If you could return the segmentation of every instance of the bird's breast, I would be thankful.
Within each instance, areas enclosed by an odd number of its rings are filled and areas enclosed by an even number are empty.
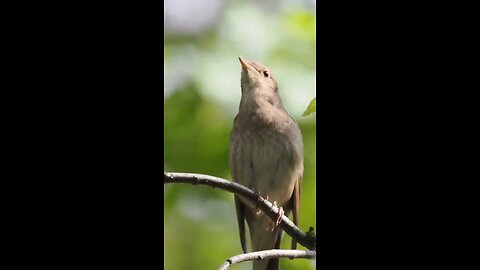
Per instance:
[[[271,202],[276,201],[278,205],[282,206],[289,200],[292,194],[294,185],[303,172],[303,156],[302,152],[301,139],[277,129],[264,127],[260,128],[238,130],[234,140],[231,145],[231,164],[233,176],[235,181],[250,188],[259,193],[263,197],[268,197]]]

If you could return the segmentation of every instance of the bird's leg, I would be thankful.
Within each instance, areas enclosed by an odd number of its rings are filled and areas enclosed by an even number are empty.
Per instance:
[[[254,210],[253,208],[255,214],[258,215],[260,214],[262,210],[258,207],[256,206],[254,206]],[[268,201],[269,197],[268,194],[265,199]],[[260,193],[258,193],[260,197],[261,197]]]
[[[282,207],[279,207],[279,208],[278,213],[278,217],[275,224],[277,226],[279,225],[281,221],[283,216],[284,216],[284,211]],[[276,204],[276,202],[274,202],[274,206],[277,206],[278,207]]]
[[[281,221],[283,216],[284,216],[284,211],[282,207],[279,207],[279,209],[275,200],[273,203],[274,206],[278,208],[278,216],[276,220],[277,221],[274,221],[272,220],[267,228],[267,230],[271,230],[272,231],[279,225]]]

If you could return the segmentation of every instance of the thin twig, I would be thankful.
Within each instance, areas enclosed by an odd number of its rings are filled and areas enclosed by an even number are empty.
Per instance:
[[[273,220],[277,220],[278,216],[278,208],[268,201],[250,189],[237,183],[213,176],[201,174],[183,173],[164,172],[164,183],[184,183],[196,185],[196,184],[205,185],[215,188],[219,188],[239,195],[249,200],[264,212]],[[284,215],[283,215],[279,225],[283,230],[300,244],[305,247],[311,250],[316,250],[316,237],[310,233],[306,234]]]
[[[237,255],[232,257],[227,260],[220,266],[219,270],[224,270],[228,269],[231,265],[246,261],[266,259],[267,258],[271,258],[288,257],[292,259],[295,258],[307,258],[309,259],[316,258],[316,251],[304,250],[288,250],[273,249],[269,250],[266,250],[248,253]]]

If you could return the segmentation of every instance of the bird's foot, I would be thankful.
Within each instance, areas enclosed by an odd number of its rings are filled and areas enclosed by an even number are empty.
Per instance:
[[[282,207],[279,207],[278,210],[278,216],[276,220],[274,221],[272,220],[267,228],[267,230],[275,231],[273,230],[279,225],[281,221],[283,216],[284,216],[284,211]],[[278,207],[276,201],[274,201],[273,204],[276,207]]]
[[[259,208],[255,206],[254,209],[255,214],[258,215],[263,211]],[[268,201],[269,198],[268,194],[265,199]]]
[[[276,219],[275,225],[277,226],[279,225],[281,221],[283,216],[284,216],[284,211],[282,207],[279,207],[277,221]],[[278,207],[276,202],[274,202],[274,206]]]

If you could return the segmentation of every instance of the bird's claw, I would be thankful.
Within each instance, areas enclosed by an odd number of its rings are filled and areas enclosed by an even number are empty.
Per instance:
[[[283,216],[284,216],[284,211],[282,207],[280,207],[279,210],[278,217],[275,224],[276,224],[277,227],[279,225],[281,221]]]
[[[262,210],[259,208],[255,206],[254,209],[255,214],[258,215],[260,214]],[[268,201],[269,197],[268,194],[265,199]]]
[[[273,221],[273,219],[270,224],[267,228],[267,230],[275,231],[273,230],[279,225],[281,221],[283,216],[284,216],[284,211],[282,207],[279,207],[279,209],[275,200],[273,203],[274,206],[278,208],[278,216],[276,220],[277,221]]]

